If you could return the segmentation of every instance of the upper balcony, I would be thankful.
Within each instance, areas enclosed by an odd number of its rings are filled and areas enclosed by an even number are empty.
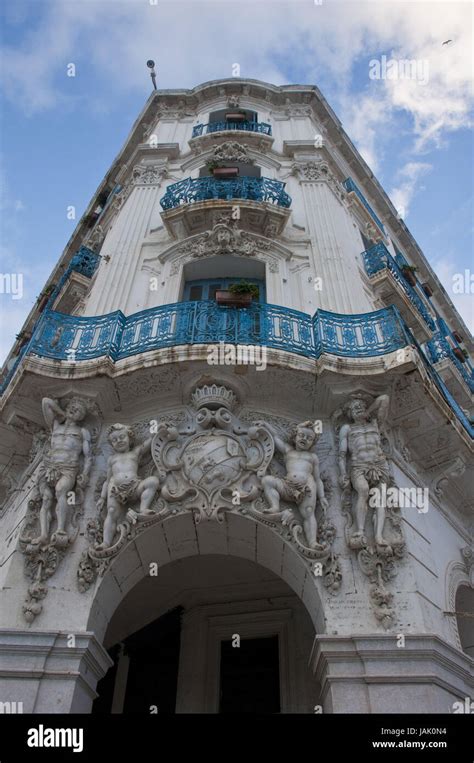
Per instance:
[[[238,177],[230,179],[218,179],[211,177],[189,178],[170,185],[160,202],[163,209],[162,218],[171,235],[176,236],[184,229],[187,235],[192,235],[207,227],[212,227],[210,215],[218,208],[229,210],[238,203],[243,225],[260,233],[271,228],[275,236],[281,233],[290,214],[291,197],[284,191],[286,183],[265,177]]]
[[[244,137],[246,145],[256,150],[268,150],[273,145],[272,129],[270,124],[258,121],[254,119],[246,119],[239,121],[234,121],[231,119],[218,119],[206,124],[199,124],[194,126],[192,136],[189,142],[191,148],[198,145],[200,150],[205,150],[209,147],[215,145],[220,142],[233,140],[240,141]]]
[[[428,340],[436,329],[436,325],[428,307],[416,289],[408,281],[402,270],[381,241],[362,254],[366,271],[376,295],[387,305],[393,304],[397,307],[405,322],[412,330],[416,338],[421,344]]]
[[[378,241],[386,237],[383,225],[380,219],[374,211],[361,191],[352,178],[349,177],[342,183],[349,196],[349,198],[357,210],[363,221],[373,229],[372,234],[373,239]]]
[[[198,124],[193,129],[192,138],[198,137],[207,134],[230,130],[231,131],[241,131],[264,134],[265,135],[272,136],[272,129],[270,125],[266,123],[253,121],[248,121],[234,122],[226,120],[226,121],[213,122],[206,124]]]
[[[459,400],[461,404],[468,408],[472,405],[472,393],[474,393],[474,370],[470,361],[464,354],[458,342],[450,336],[446,337],[439,329],[426,344],[426,353],[429,360],[434,363],[437,371],[452,394]]]

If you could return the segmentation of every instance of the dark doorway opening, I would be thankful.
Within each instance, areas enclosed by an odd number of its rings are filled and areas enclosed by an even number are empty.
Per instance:
[[[279,713],[281,709],[280,703],[279,656],[278,636],[251,639],[242,639],[239,646],[232,646],[232,641],[221,641],[220,682],[220,713]]]
[[[175,714],[180,643],[181,617],[182,608],[172,610],[124,640],[122,650],[129,660],[123,709],[123,714],[149,714],[154,711],[161,714]],[[116,685],[117,667],[120,649],[118,644],[108,651],[115,663],[97,686],[98,697],[93,704],[93,713],[111,713],[113,698]]]

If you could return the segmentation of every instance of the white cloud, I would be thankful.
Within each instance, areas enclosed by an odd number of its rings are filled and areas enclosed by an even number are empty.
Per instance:
[[[400,182],[389,194],[390,197],[401,218],[405,219],[408,214],[410,204],[418,187],[418,182],[420,178],[432,169],[432,165],[428,163],[418,162],[409,162],[402,167],[396,175]]]

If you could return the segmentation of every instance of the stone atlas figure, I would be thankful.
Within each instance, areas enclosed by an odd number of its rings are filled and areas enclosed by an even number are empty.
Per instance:
[[[363,547],[367,542],[364,534],[369,501],[369,492],[373,489],[379,489],[383,483],[389,484],[390,480],[389,466],[382,448],[380,431],[386,419],[389,403],[389,395],[379,395],[369,407],[365,399],[360,395],[355,395],[344,405],[344,410],[351,422],[342,425],[339,435],[339,455],[340,485],[342,489],[347,490],[351,484],[357,495],[355,510],[356,529],[350,540],[350,546],[355,549]],[[382,501],[375,501],[375,541],[378,546],[389,546],[388,542],[384,539],[383,534],[386,512],[386,508]],[[350,457],[350,476],[347,472],[348,456]]]
[[[58,546],[65,546],[68,542],[67,529],[71,507],[76,503],[74,489],[76,485],[82,488],[87,486],[92,462],[89,431],[79,424],[87,416],[87,405],[83,399],[74,396],[67,403],[64,411],[54,399],[43,398],[42,407],[44,418],[51,431],[49,447],[44,455],[38,476],[38,489],[41,497],[40,520],[40,536],[32,540],[33,544],[44,546],[51,542]],[[50,538],[51,523],[55,517],[58,522],[55,531]],[[81,471],[81,458],[83,458],[83,466]]]

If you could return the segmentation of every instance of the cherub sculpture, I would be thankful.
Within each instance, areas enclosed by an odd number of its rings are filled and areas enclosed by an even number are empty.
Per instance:
[[[287,473],[284,478],[266,475],[262,479],[263,490],[269,505],[266,513],[280,513],[280,498],[296,504],[303,521],[303,528],[309,547],[315,549],[323,548],[317,541],[317,522],[315,513],[318,498],[323,509],[327,510],[328,506],[320,474],[318,457],[312,450],[317,440],[317,433],[314,424],[310,421],[306,421],[297,425],[294,438],[294,447],[283,440],[280,435],[272,425],[264,421],[256,422],[258,426],[266,427],[274,437],[275,447],[283,454]]]
[[[139,463],[144,454],[150,450],[151,438],[146,439],[142,444],[133,447],[133,433],[130,428],[122,424],[113,424],[109,430],[108,439],[115,453],[108,459],[108,471],[97,506],[98,511],[101,512],[106,502],[107,510],[103,533],[103,542],[97,548],[101,550],[111,546],[117,530],[118,523],[124,520],[127,508],[131,508],[131,504],[140,501],[139,515],[152,515],[156,513],[150,508],[159,486],[159,479],[155,476],[150,476],[141,480],[138,474]]]

